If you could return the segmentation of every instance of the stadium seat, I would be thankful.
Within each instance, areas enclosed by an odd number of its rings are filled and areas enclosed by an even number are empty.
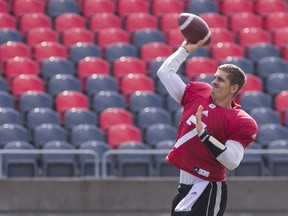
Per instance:
[[[111,149],[109,145],[106,142],[93,140],[94,141],[88,141],[80,144],[79,147],[80,150],[87,150],[94,151],[98,158],[96,159],[95,158],[94,156],[86,154],[80,154],[78,158],[80,173],[81,176],[95,176],[95,160],[97,160],[100,166],[102,165],[102,160],[104,153]],[[108,175],[112,174],[114,170],[112,166],[112,161],[113,163],[112,157],[107,157],[107,165],[106,163],[107,169],[105,174]],[[102,169],[101,169],[97,172],[99,172],[100,176],[102,176]]]
[[[119,0],[117,4],[116,5],[116,10],[118,15],[122,17],[123,17],[130,14],[135,13],[149,13],[150,8],[149,7],[150,5],[148,1],[144,0]]]
[[[72,130],[71,131],[69,135],[70,141],[70,143],[76,147],[79,147],[80,144],[85,142],[90,141],[96,140],[97,141],[101,141],[105,142],[106,140],[105,133],[102,129],[95,125],[87,124],[79,124],[70,129]]]
[[[154,107],[165,108],[163,107],[164,103],[163,98],[162,96],[154,92],[143,92],[139,91],[141,92],[135,92],[130,95],[128,103],[128,108],[131,112],[136,114],[138,111],[144,108],[149,107]]]
[[[275,96],[274,101],[275,105],[275,109],[280,112],[282,112],[286,110],[288,110],[288,91],[282,91],[280,92],[276,95]]]
[[[239,44],[245,47],[246,46],[247,46],[258,43],[270,43],[272,39],[271,36],[270,32],[262,28],[252,27],[248,28],[245,28],[241,30],[236,33],[236,37]]]
[[[288,27],[281,27],[283,28],[278,28],[274,30],[271,34],[272,34],[272,41],[275,45],[280,47],[285,46],[288,44],[288,38],[286,37],[288,32]]]
[[[13,78],[10,83],[10,88],[13,95],[17,97],[23,93],[30,91],[36,91],[41,92],[45,91],[45,84],[44,80],[39,77],[38,75],[32,74],[20,74],[22,75],[18,75]]]
[[[12,28],[1,28],[0,31],[0,45],[7,43],[19,42],[23,42],[22,36],[20,31],[18,29]]]
[[[176,29],[167,30],[165,33],[165,37],[166,43],[172,47],[173,49],[177,49],[182,43],[184,40],[184,38],[181,32],[180,30],[179,32],[179,28],[174,28]],[[199,48],[203,48],[205,47],[201,47]],[[197,49],[196,52],[198,51]],[[190,52],[193,53],[195,52]]]
[[[211,38],[210,45],[213,45],[222,42],[222,43],[226,42],[235,43],[235,33],[226,28],[217,27],[213,28],[212,27],[210,28],[211,34]]]
[[[122,144],[120,143],[131,142],[142,142],[142,137],[141,130],[135,126],[130,124],[118,124],[110,127],[106,129],[107,142],[110,147],[114,149],[118,149],[118,147]]]
[[[4,91],[8,92],[9,91],[8,80],[7,82],[6,78],[2,77],[0,77],[0,91]]]
[[[20,113],[16,110],[12,108],[6,107],[1,107],[0,110],[0,125],[9,124],[22,124],[22,118]]]
[[[17,75],[24,74],[33,74],[37,75],[39,71],[37,62],[36,62],[30,58],[26,57],[15,57],[7,60],[4,65],[4,75],[7,80],[9,80],[15,76]]]
[[[258,76],[254,74],[246,74],[246,81],[242,88],[241,89],[239,93],[240,95],[244,92],[251,91],[255,91],[262,92],[264,89],[263,80]]]
[[[258,107],[250,110],[249,113],[254,120],[256,121],[258,126],[260,126],[264,124],[271,123],[276,123],[280,124],[280,113],[274,109],[269,107]]]
[[[270,143],[276,140],[283,139],[288,139],[288,128],[278,123],[269,123],[260,126],[259,129],[256,139],[256,142],[260,143],[263,147],[263,148],[267,148],[269,144]]]
[[[279,28],[286,27],[287,27],[288,19],[288,12],[274,12],[267,14],[263,19],[263,27],[268,30],[271,31],[273,31]]]
[[[9,8],[10,10],[8,2],[5,0],[1,0],[0,3],[0,13],[5,13],[9,12]]]
[[[175,109],[172,113],[172,122],[173,120],[172,124],[176,127],[179,125],[183,111],[183,108],[181,107],[177,109]]]
[[[287,2],[282,0],[270,0],[268,1],[256,1],[255,4],[255,13],[256,13],[262,16],[268,15],[269,13],[276,12],[286,12],[287,10]]]
[[[158,18],[158,23],[159,27],[158,27],[162,32],[166,33],[168,31],[175,29],[179,29],[178,19],[179,13],[166,13],[159,17]]]
[[[146,63],[147,67],[147,75],[148,75],[154,79],[157,79],[158,75],[157,77],[157,72],[158,70],[164,62],[166,58],[159,58],[152,60]]]
[[[264,57],[271,56],[280,57],[280,48],[271,43],[256,43],[258,44],[253,44],[247,47],[246,50],[246,57],[255,62],[259,60]]]
[[[146,62],[160,57],[161,58],[170,56],[173,52],[173,47],[165,43],[161,42],[151,42],[149,43],[143,44],[143,45],[140,49],[140,58]]]
[[[110,75],[98,74],[94,74],[88,77],[87,77],[85,85],[85,91],[87,95],[91,98],[97,93],[98,93],[101,91],[114,91],[118,92],[119,90],[118,84],[118,80],[114,77]]]
[[[122,18],[113,13],[98,13],[90,15],[87,19],[87,27],[92,31],[96,32],[102,29],[109,28],[122,28]]]
[[[63,177],[67,178],[68,177],[72,177],[76,176],[77,164],[77,159],[76,155],[72,154],[43,154],[40,159],[40,163],[42,167],[43,173],[42,175],[45,177]],[[74,146],[69,143],[65,141],[54,140],[43,144],[42,150],[53,150],[57,151],[65,150],[67,151],[75,149]]]
[[[25,43],[32,47],[34,45],[38,44],[42,42],[58,42],[58,33],[50,28],[44,27],[36,27],[38,28],[33,28],[26,31],[25,36]]]
[[[229,42],[225,42],[227,43],[218,43],[214,45],[211,46],[210,51],[211,56],[214,60],[219,61],[225,59],[229,57],[244,57],[244,48],[241,46],[237,44]]]
[[[60,15],[67,13],[75,13],[80,14],[80,7],[76,1],[77,0],[49,0],[46,4],[46,14],[52,18],[53,19]]]
[[[129,124],[133,125],[133,119],[134,117],[131,112],[130,112],[126,109],[121,108],[117,108],[113,107],[115,108],[108,108],[99,113],[99,127],[105,130],[110,127],[117,124]]]
[[[40,74],[43,79],[47,81],[50,78],[58,74],[66,74],[75,75],[76,71],[74,63],[70,60],[66,58],[58,57],[52,57],[44,59],[40,61],[39,62]]]
[[[287,86],[288,80],[288,71],[284,71],[286,72],[278,72],[271,74],[266,78],[265,85],[265,89],[267,93],[273,96],[274,96],[282,91],[284,91],[288,90],[288,84]]]
[[[144,142],[148,144],[151,148],[155,148],[155,145],[160,142],[166,140],[176,140],[177,134],[177,128],[170,124],[163,124],[159,123],[161,124],[154,124],[146,127],[146,129],[143,135],[143,138]]]
[[[29,177],[29,178],[38,176],[38,156],[34,154],[29,154],[28,151],[34,149],[34,147],[31,143],[24,141],[13,141],[6,143],[3,147],[3,149],[8,150],[28,150],[27,153],[23,154],[5,154],[3,157],[3,169],[4,175],[8,178],[20,178],[24,177],[25,178]]]
[[[279,176],[286,176],[288,175],[287,164],[288,164],[287,155],[285,154],[270,154],[266,156],[267,161],[269,170],[269,174],[274,177]],[[279,151],[288,149],[288,139],[278,139],[269,143],[267,149],[270,150],[279,150]]]
[[[281,57],[285,59],[287,62],[288,60],[288,46],[282,46],[284,47],[280,48],[281,52]]]
[[[18,29],[23,33],[33,28],[39,28],[37,27],[48,28],[52,28],[52,19],[47,15],[43,13],[27,13],[22,15],[21,15],[18,20]]]
[[[27,44],[17,41],[7,41],[9,42],[2,43],[0,46],[0,57],[2,62],[6,61],[8,59],[15,57],[30,57],[30,48]],[[1,28],[0,30],[1,32]],[[1,35],[0,37],[1,39]]]
[[[68,55],[71,60],[76,63],[80,60],[86,57],[101,57],[102,55],[100,47],[95,44],[79,42],[80,43],[77,43],[67,47],[67,49]]]
[[[190,0],[187,2],[187,6],[186,11],[193,14],[200,15],[200,14],[209,12],[218,13],[219,11],[219,6],[217,1],[203,0]]]
[[[15,17],[18,17],[24,14],[31,13],[41,13],[45,14],[45,1],[39,0],[14,0],[9,2],[12,4],[10,5],[11,9],[12,12]]]
[[[97,113],[98,113],[108,108],[115,108],[113,107],[122,108],[126,109],[126,104],[125,97],[121,94],[119,92],[113,91],[101,91],[95,94],[94,95],[92,99],[92,110]]]
[[[190,53],[187,58],[188,59],[195,57],[210,57],[210,48],[208,45],[207,47],[203,46],[201,47],[195,51]]]
[[[104,57],[108,62],[112,62],[120,58],[125,57],[135,57],[139,58],[139,52],[138,48],[134,45],[129,43],[114,43],[104,47]]]
[[[15,108],[15,99],[13,95],[7,91],[0,91],[0,106],[3,107],[11,108]]]
[[[85,89],[86,87],[86,81],[89,76],[94,74],[105,75],[110,75],[110,66],[109,62],[102,58],[96,57],[86,57],[81,59],[80,59],[77,64],[76,74],[77,76],[80,80],[82,84],[82,89]]]
[[[30,130],[39,125],[44,124],[50,124],[48,123],[55,124],[59,124],[60,126],[60,118],[58,113],[54,110],[50,108],[38,107],[28,111],[26,115],[24,115],[25,119],[25,126]]]
[[[153,92],[154,90],[154,80],[150,77],[144,74],[126,74],[128,75],[123,75],[119,80],[119,88],[122,94],[126,96],[128,96],[132,93],[138,91],[146,91]]]
[[[272,56],[268,56],[262,58],[256,62],[256,70],[255,68],[256,75],[260,76],[262,79],[266,79],[270,74],[278,72],[287,72],[288,70],[288,64],[283,58],[279,57]]]
[[[204,82],[210,84],[211,84],[214,79],[214,75],[211,74],[207,74],[203,73],[198,75],[194,78],[194,81],[200,82]]]
[[[79,42],[85,43],[89,43],[93,44],[95,39],[95,37],[94,32],[86,28],[82,27],[76,27],[72,28],[69,28],[60,32],[60,37],[61,43],[65,46],[70,46]]]
[[[41,124],[34,127],[33,130],[31,137],[31,140],[33,144],[36,148],[43,148],[43,145],[48,142],[53,141],[67,141],[68,139],[68,133],[66,129],[60,125],[58,124],[51,123],[47,123],[45,124]]]
[[[131,73],[135,73],[146,74],[146,63],[144,60],[134,57],[123,57],[116,59],[112,64],[112,71],[113,75],[115,78],[119,78],[124,75]]]
[[[62,114],[61,120],[62,119],[63,121],[63,117],[66,111],[72,108],[78,108],[89,109],[89,101],[88,97],[84,93],[77,91],[64,91],[64,92],[57,94],[55,98],[55,110],[61,114]]]
[[[47,91],[50,95],[55,96],[60,93],[64,91],[77,91],[81,92],[81,85],[80,80],[76,77],[70,74],[58,74],[53,76],[51,76],[48,81],[47,79],[46,87]]]
[[[160,17],[165,14],[172,13],[177,13],[179,14],[183,12],[184,10],[185,2],[174,0],[154,0],[151,4],[151,13],[155,16]]]
[[[254,108],[263,107],[273,108],[272,101],[273,103],[272,96],[266,93],[257,91],[247,91],[242,94],[241,93],[240,102],[242,109],[248,112],[252,109]]]
[[[123,23],[124,25],[124,29],[129,32],[136,31],[134,30],[149,28],[154,29],[158,29],[158,20],[156,16],[152,15],[149,13],[132,13],[134,14],[130,14],[124,17]]]
[[[136,30],[132,33],[131,34],[131,43],[139,48],[143,46],[144,44],[152,42],[160,42],[164,43],[166,42],[164,33],[158,29],[151,29],[147,28],[149,29],[142,29]]]
[[[73,108],[66,110],[66,111],[63,118],[63,126],[68,130],[69,130],[76,126],[80,124],[84,124],[89,125],[87,124],[93,125],[97,125],[98,123],[98,117],[95,112],[92,111],[92,110],[80,108]]]
[[[137,154],[118,154],[117,157],[118,170],[119,176],[126,177],[147,177],[152,175],[153,171],[153,169],[152,156],[148,154],[139,154],[135,153]],[[141,150],[147,150],[151,149],[145,144],[141,142],[129,142],[127,143],[121,143],[118,148],[121,152],[121,150],[141,152]]]
[[[45,92],[29,91],[28,92],[22,93],[19,98],[18,101],[18,107],[17,107],[21,113],[22,114],[24,115],[29,111],[35,108],[48,108],[53,109],[54,102],[52,98],[52,96]]]
[[[93,14],[106,13],[111,13],[111,14],[115,13],[115,5],[114,1],[106,0],[86,0],[82,2],[82,12],[85,17],[89,17],[95,15]]]
[[[76,28],[74,27],[81,28],[85,28],[86,26],[86,21],[84,17],[79,14],[75,13],[65,13],[60,15],[55,18],[53,23],[54,25],[54,29],[59,32],[71,28]]]
[[[96,34],[96,44],[100,47],[102,48],[108,45],[116,43],[129,43],[130,41],[130,33],[127,31],[121,28],[103,28],[105,29],[100,29]]]
[[[229,26],[232,31],[236,32],[241,30],[245,28],[249,28],[253,27],[258,28],[262,28],[263,26],[263,24],[262,17],[252,12],[241,12],[237,13],[233,13],[229,18]]]
[[[254,62],[252,60],[245,57],[230,57],[228,58],[220,61],[220,64],[234,64],[241,68],[246,74],[253,74],[254,72]]]
[[[157,154],[154,156],[156,165],[155,169],[156,175],[156,176],[167,177],[174,177],[179,176],[179,169],[170,164],[166,159],[166,156],[169,150],[170,151],[172,149],[175,143],[175,140],[163,140],[165,141],[161,141],[155,145],[155,149],[158,150],[167,150],[167,153],[165,154]]]
[[[16,29],[17,20],[16,17],[6,12],[0,12],[0,28],[7,28]]]
[[[170,112],[164,109],[165,108],[155,107],[148,107],[140,109],[136,114],[135,112],[135,122],[136,126],[142,130],[143,133],[147,127],[154,124],[172,124],[172,118]]]
[[[214,12],[206,12],[208,13],[204,13],[200,14],[200,16],[207,24],[210,28],[227,28],[228,26],[228,17],[222,14]]]
[[[209,57],[194,57],[187,60],[185,66],[185,75],[190,79],[202,73],[209,73],[213,74],[216,72],[218,65],[217,61]]]
[[[28,134],[28,130],[23,126],[19,124],[7,123],[8,124],[0,125],[0,134],[1,138],[0,142],[0,146],[2,149],[4,145],[9,142],[14,141],[23,141],[28,142],[29,137]]]
[[[253,1],[239,0],[224,0],[220,2],[219,8],[219,12],[228,17],[231,15],[242,12],[254,13],[255,7],[254,3]]]
[[[32,54],[33,58],[37,61],[39,61],[46,58],[55,57],[60,57],[67,58],[67,51],[65,46],[57,42],[44,42],[37,44],[32,47]]]

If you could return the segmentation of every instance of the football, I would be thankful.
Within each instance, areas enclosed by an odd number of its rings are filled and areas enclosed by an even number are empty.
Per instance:
[[[200,17],[194,14],[188,13],[181,13],[178,18],[179,29],[186,40],[191,43],[196,43],[200,40],[204,39],[204,45],[208,45],[210,43],[211,39],[211,32],[209,27],[205,21]]]

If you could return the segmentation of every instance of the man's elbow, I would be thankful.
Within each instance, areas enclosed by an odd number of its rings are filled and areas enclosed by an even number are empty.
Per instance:
[[[240,162],[234,161],[226,165],[226,168],[232,171],[233,170],[237,168],[239,166]]]

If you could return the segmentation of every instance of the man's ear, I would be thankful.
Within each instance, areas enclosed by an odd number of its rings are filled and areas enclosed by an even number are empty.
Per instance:
[[[239,85],[237,84],[233,85],[231,87],[231,93],[235,94],[238,90],[239,89]]]

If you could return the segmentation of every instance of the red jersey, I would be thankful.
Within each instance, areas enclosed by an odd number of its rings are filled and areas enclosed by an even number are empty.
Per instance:
[[[211,97],[211,87],[209,84],[200,82],[190,82],[187,86],[181,102],[182,106],[184,107],[182,116],[178,128],[178,132],[177,141],[175,145],[168,155],[167,160],[175,166],[202,179],[215,182],[218,181],[225,181],[226,177],[226,168],[217,160],[206,146],[200,139],[197,134],[195,126],[196,120],[195,115],[199,105],[203,105],[202,120],[204,126],[211,134],[215,138],[225,145],[227,140],[233,140],[242,144],[244,148],[254,141],[258,130],[257,125],[253,118],[249,116],[246,112],[241,109],[239,105],[232,101],[232,108],[223,108],[214,104]]]

